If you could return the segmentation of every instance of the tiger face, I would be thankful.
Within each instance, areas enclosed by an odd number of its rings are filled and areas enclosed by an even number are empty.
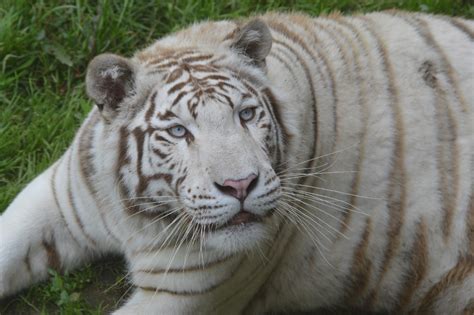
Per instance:
[[[264,83],[263,73],[256,64],[263,61],[249,62],[249,55],[234,54],[229,60],[197,49],[168,53],[167,58],[157,58],[138,65],[129,60],[113,55],[103,55],[95,58],[89,67],[88,78],[88,92],[99,106],[105,119],[120,134],[116,172],[117,180],[125,208],[132,215],[148,216],[152,220],[164,222],[171,231],[173,224],[185,225],[180,230],[181,237],[193,237],[199,231],[200,242],[211,248],[233,252],[252,248],[263,240],[271,227],[268,221],[271,216],[280,196],[280,181],[275,170],[282,161],[281,145],[283,136],[277,118],[276,100],[271,91]],[[259,42],[270,34],[258,24],[249,27],[261,33]],[[106,103],[127,103],[127,110],[121,110],[124,105],[111,105]],[[259,51],[253,55],[254,59],[263,53]],[[112,92],[105,95],[100,89]],[[270,47],[262,47],[268,52]]]

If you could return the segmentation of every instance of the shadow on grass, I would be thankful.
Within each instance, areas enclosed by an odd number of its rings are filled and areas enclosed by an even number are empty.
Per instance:
[[[125,278],[126,268],[123,258],[116,256],[112,256],[97,261],[71,273],[59,274],[50,270],[51,275],[48,280],[9,298],[0,301],[0,314],[4,315],[51,314],[108,314],[119,307],[127,298],[131,291],[130,286]]]

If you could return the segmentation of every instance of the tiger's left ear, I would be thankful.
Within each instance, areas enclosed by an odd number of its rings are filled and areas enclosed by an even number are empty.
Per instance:
[[[251,63],[260,67],[265,67],[265,59],[271,50],[272,42],[272,37],[268,26],[262,21],[258,19],[254,19],[242,27],[236,37],[236,40],[231,44],[231,48],[235,50],[239,53],[248,58]]]
[[[93,59],[89,64],[86,77],[86,87],[88,96],[96,103],[104,118],[108,121],[112,120],[117,114],[121,107],[125,106],[124,101],[127,97],[133,94],[135,90],[135,71],[133,63],[129,59],[113,54],[101,54]]]

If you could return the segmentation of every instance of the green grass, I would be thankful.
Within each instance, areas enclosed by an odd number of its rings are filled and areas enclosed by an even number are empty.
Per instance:
[[[60,1],[0,0],[0,213],[5,209],[17,193],[32,179],[60,156],[70,142],[77,128],[92,106],[84,94],[84,76],[87,64],[95,55],[106,51],[127,55],[147,45],[162,35],[198,20],[232,18],[272,10],[299,10],[315,15],[338,10],[347,13],[372,11],[393,8],[474,18],[474,6],[470,1],[442,0],[409,0],[387,1],[365,0],[277,1],[232,0],[216,2],[205,0],[193,1],[189,0],[161,1]],[[80,271],[67,275],[52,274],[50,281],[37,286],[7,301],[0,302],[0,314],[38,313],[85,314],[99,314],[114,307],[119,298],[126,290],[126,286],[121,280],[122,264],[109,261],[86,267]],[[112,276],[107,280],[96,281],[107,269]],[[90,297],[90,291],[96,292],[96,299]],[[100,303],[104,296],[113,296],[104,302]],[[105,289],[108,293],[100,295]]]

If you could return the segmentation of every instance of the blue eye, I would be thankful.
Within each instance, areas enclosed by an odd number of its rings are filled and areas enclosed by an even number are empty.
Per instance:
[[[239,116],[242,121],[247,122],[253,119],[255,115],[255,108],[246,108],[239,112]]]
[[[169,134],[177,138],[181,138],[185,136],[187,133],[187,131],[185,127],[181,125],[176,125],[174,126],[167,129],[169,130],[167,130]]]

